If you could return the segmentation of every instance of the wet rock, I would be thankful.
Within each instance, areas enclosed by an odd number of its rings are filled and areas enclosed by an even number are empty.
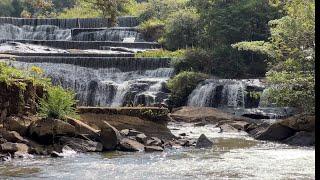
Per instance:
[[[159,138],[155,137],[151,137],[151,139],[147,140],[147,141],[146,145],[149,146],[161,146],[163,143]]]
[[[33,158],[33,155],[29,154],[25,152],[22,152],[18,151],[14,153],[13,157],[16,158],[28,159]]]
[[[79,120],[68,117],[67,120],[68,123],[74,126],[77,134],[85,135],[91,139],[98,139],[99,135],[99,130],[97,130],[93,128]]]
[[[2,138],[0,138],[0,144],[6,143],[8,141],[6,139]]]
[[[101,130],[99,139],[103,146],[104,150],[115,150],[115,149],[119,143],[122,137],[121,136],[120,132],[115,128],[108,123],[104,121],[104,126]]]
[[[123,138],[120,142],[119,145],[119,149],[123,151],[132,151],[130,152],[137,151],[144,151],[145,146],[142,144],[138,142],[127,138]]]
[[[138,134],[135,138],[137,141],[143,144],[146,144],[147,142],[147,136],[144,134]]]
[[[56,158],[63,158],[63,155],[55,151],[52,151],[50,155],[51,157]]]
[[[179,136],[187,136],[187,134],[186,133],[183,133],[179,134]]]
[[[204,126],[208,124],[205,122],[198,122],[200,123],[195,123],[194,126],[197,127]]]
[[[61,120],[48,118],[46,119],[42,119],[31,124],[29,128],[29,133],[31,137],[40,142],[44,144],[50,144],[53,142],[53,138],[56,136],[75,136],[76,131],[74,126],[68,123]]]
[[[219,125],[220,129],[220,132],[226,132],[231,133],[234,132],[232,133],[239,132],[239,130],[228,124],[221,124],[223,125]]]
[[[265,140],[276,141],[280,141],[285,139],[295,134],[296,131],[288,127],[282,125],[278,123],[274,123],[266,129],[264,129],[254,135],[255,138],[259,140]]]
[[[314,146],[315,144],[315,133],[313,132],[299,131],[301,132],[298,132],[294,135],[290,137],[283,141],[284,143],[297,146]]]
[[[77,138],[65,137],[61,137],[60,140],[60,142],[64,145],[70,146],[69,147],[77,152],[100,152],[103,150],[103,146],[101,143],[92,141],[90,140],[86,140]]]
[[[120,134],[123,136],[128,136],[130,130],[128,129],[124,129],[120,131]]]
[[[203,133],[198,139],[196,144],[196,148],[211,148],[213,146],[213,142],[208,139]]]
[[[0,145],[0,148],[1,152],[6,153],[12,153],[12,154],[16,152],[28,153],[29,149],[29,147],[25,144],[20,143],[16,143],[6,142],[8,143],[4,143]]]
[[[7,162],[12,160],[11,154],[9,153],[5,154],[0,154],[0,162],[3,161]]]
[[[165,150],[161,147],[159,146],[158,146],[145,146],[145,152],[161,152]]]

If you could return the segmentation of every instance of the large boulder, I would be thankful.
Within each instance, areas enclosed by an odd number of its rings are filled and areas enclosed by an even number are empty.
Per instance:
[[[284,140],[283,142],[287,144],[298,146],[314,146],[315,144],[315,133],[313,132],[299,131],[301,132],[298,132],[294,135]]]
[[[310,115],[298,114],[300,115],[293,116],[286,119],[280,121],[279,123],[284,126],[288,127],[296,131],[301,131],[314,132],[315,130],[315,117],[314,115]]]
[[[49,118],[46,118],[42,119],[32,123],[29,128],[29,135],[36,140],[44,144],[50,144],[54,141],[54,137],[61,136],[75,136],[76,132],[76,131],[75,127],[68,123],[64,121],[56,119]]]
[[[3,153],[10,153],[14,154],[15,152],[28,153],[29,149],[29,147],[25,144],[21,143],[17,143],[7,142],[8,143],[4,143],[0,145],[0,151]]]
[[[103,145],[104,150],[115,150],[121,139],[122,138],[120,132],[115,128],[108,123],[104,121],[104,126],[101,130],[99,139],[100,141]]]
[[[286,126],[284,126],[279,123],[275,123],[271,125],[268,128],[264,129],[263,128],[258,132],[254,135],[255,138],[259,140],[264,140],[277,141],[281,141],[295,134],[296,132],[296,131]]]
[[[99,133],[100,131],[95,129],[83,122],[79,120],[68,117],[66,120],[67,122],[75,127],[77,135],[78,134],[85,135],[85,136],[90,138],[91,139],[98,139],[99,135]]]
[[[18,133],[14,131],[8,131],[4,129],[0,129],[0,136],[10,142],[16,143],[17,142],[27,142],[27,140],[26,140]]]
[[[137,151],[144,151],[145,146],[142,144],[134,140],[128,139],[129,138],[124,138],[120,141],[119,146],[119,150],[124,151],[128,151],[132,152]]]
[[[33,121],[38,120],[38,118],[36,117],[31,117],[25,116],[21,117],[15,116],[11,116],[7,118],[6,118],[3,123],[4,128],[5,128],[10,131],[15,131],[19,133],[20,135],[25,136],[27,135],[28,129],[28,128]]]
[[[61,142],[64,146],[66,145],[77,152],[100,152],[103,150],[103,146],[101,143],[92,141],[90,140],[86,140],[77,138],[67,137],[61,137],[60,140],[60,144]]]
[[[189,122],[206,122],[215,124],[221,121],[246,121],[247,119],[243,117],[238,117],[228,113],[222,112],[222,111],[215,108],[205,107],[182,107],[170,114],[171,119],[175,121],[179,121],[191,123]]]
[[[196,148],[211,148],[213,146],[213,142],[207,138],[203,133],[198,139],[196,143]]]

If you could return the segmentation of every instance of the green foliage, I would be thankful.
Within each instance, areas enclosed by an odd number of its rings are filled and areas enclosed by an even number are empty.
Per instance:
[[[141,32],[146,40],[149,41],[157,41],[163,35],[164,31],[165,23],[162,21],[158,19],[150,19],[146,21],[141,23],[138,28],[139,30],[139,32]]]
[[[170,51],[161,49],[159,50],[154,50],[146,51],[135,54],[135,57],[146,57],[163,58],[183,58],[185,54],[185,50],[183,49],[175,51]]]
[[[40,99],[40,103],[39,112],[40,115],[47,118],[47,117],[52,118],[63,119],[68,116],[71,117],[77,117],[76,109],[76,105],[75,94],[71,91],[64,90],[62,87],[58,86],[54,87],[51,87],[48,89],[46,97]]]
[[[194,72],[183,71],[178,74],[174,77],[168,81],[168,87],[171,92],[171,95],[169,100],[170,106],[178,107],[181,106],[185,105],[188,99],[188,97],[197,86],[198,84],[208,78],[209,78],[209,76],[205,74]]]
[[[198,41],[199,27],[198,29],[199,16],[195,11],[194,9],[183,9],[185,10],[180,10],[170,15],[166,22],[167,25],[166,25],[164,37],[165,45],[168,49],[174,50],[178,49],[183,48],[193,47]]]
[[[12,5],[11,0],[1,0],[0,3],[0,17],[2,16],[6,17],[11,16],[12,13],[13,15],[14,7]]]
[[[100,17],[102,16],[102,12],[98,10],[95,10],[92,4],[83,0],[77,0],[76,4],[72,7],[67,9],[64,9],[58,16],[58,18],[91,18]]]
[[[163,21],[167,19],[168,18],[170,14],[184,8],[185,7],[188,0],[148,0],[147,2],[143,3],[142,3],[145,10],[140,14],[139,19],[142,21],[140,22],[146,21],[153,18],[158,19]]]
[[[313,112],[315,111],[315,92],[314,88],[315,82],[315,69],[314,65],[315,61],[315,4],[314,0],[308,0],[304,1],[296,0],[291,1],[279,1],[275,4],[280,4],[286,13],[286,15],[280,19],[274,20],[269,22],[271,34],[268,42],[243,42],[235,44],[234,47],[240,50],[249,50],[268,55],[270,59],[269,62],[269,70],[267,74],[267,79],[271,86],[268,99],[270,103],[275,103],[281,106],[293,106],[299,108],[304,111]]]
[[[22,71],[7,65],[6,63],[0,63],[0,82],[3,82],[9,86],[14,85],[23,89],[27,86],[26,81],[31,81],[34,85],[41,86],[45,88],[50,86],[51,84],[49,79],[43,77],[41,73],[32,70],[28,71]]]

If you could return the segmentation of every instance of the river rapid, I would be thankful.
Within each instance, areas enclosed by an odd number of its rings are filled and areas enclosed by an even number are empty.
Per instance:
[[[210,124],[203,127],[195,127],[191,124],[184,124],[170,123],[169,127],[175,136],[184,132],[191,138],[198,138],[202,133],[214,141],[214,147],[211,149],[198,149],[192,148],[168,149],[160,153],[127,153],[121,152],[99,153],[80,154],[70,153],[64,158],[54,159],[55,158],[37,157],[26,159],[15,159],[10,162],[2,162],[0,165],[0,179],[74,179],[129,179],[127,180],[142,179],[315,179],[315,152],[314,148],[306,148],[296,147],[275,143],[259,141],[254,140],[246,134],[242,132],[236,133],[219,133],[219,129]]]

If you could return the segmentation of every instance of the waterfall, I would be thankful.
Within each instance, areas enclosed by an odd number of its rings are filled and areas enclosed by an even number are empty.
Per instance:
[[[155,103],[163,103],[168,97],[168,91],[165,89],[164,84],[173,74],[173,68],[157,68],[153,70],[140,70],[124,72],[117,68],[103,68],[95,69],[68,64],[54,63],[29,63],[14,61],[12,65],[21,69],[29,69],[33,66],[37,66],[43,69],[47,77],[51,78],[53,84],[61,85],[65,88],[74,90],[76,92],[79,105],[88,106],[112,106],[114,107],[123,106],[127,104],[132,104],[139,105],[137,104],[151,105]],[[142,99],[142,94],[146,98]]]
[[[2,24],[4,25],[0,25],[0,30],[1,34],[0,35],[0,39],[21,40],[71,40],[71,30],[69,29],[59,29],[59,27],[51,25],[47,25],[31,26],[25,25],[21,27],[16,26],[11,24]]]
[[[207,107],[230,107],[234,108],[236,107],[240,107],[244,108],[250,106],[258,106],[258,103],[252,103],[255,105],[249,105],[253,100],[248,94],[249,91],[257,92],[261,92],[263,88],[261,82],[258,80],[251,79],[244,80],[222,79],[211,79],[199,84],[193,92],[189,95],[188,102],[188,106]],[[260,100],[255,100],[258,101]]]

